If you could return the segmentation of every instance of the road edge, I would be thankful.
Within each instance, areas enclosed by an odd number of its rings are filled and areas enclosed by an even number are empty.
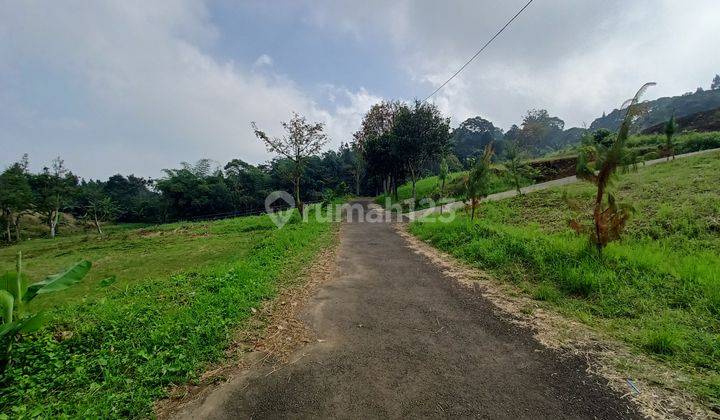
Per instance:
[[[512,323],[532,330],[534,338],[545,347],[572,355],[584,357],[588,365],[588,372],[604,378],[610,388],[632,401],[645,417],[662,419],[692,418],[697,419],[711,419],[719,417],[679,388],[678,372],[672,371],[646,356],[633,351],[626,345],[584,324],[566,317],[550,309],[544,308],[514,285],[497,280],[480,269],[473,267],[434,247],[411,234],[405,223],[395,225],[396,232],[405,240],[407,246],[416,253],[427,258],[441,269],[446,276],[480,294],[494,305],[499,315]]]

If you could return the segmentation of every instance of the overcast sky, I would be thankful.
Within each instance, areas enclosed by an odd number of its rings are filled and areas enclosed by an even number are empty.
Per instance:
[[[224,163],[236,157],[256,164],[270,157],[251,132],[250,120],[273,134],[294,110],[326,123],[332,147],[350,139],[364,113],[376,100],[423,98],[450,75],[527,1],[523,0],[413,1],[210,1],[192,0],[22,1],[0,0],[0,166],[4,167],[27,152],[35,171],[60,154],[69,168],[82,177],[105,177],[117,173],[156,177],[166,168],[205,157]],[[713,75],[720,72],[720,0],[536,0],[523,15],[460,75],[433,99],[457,126],[465,118],[480,115],[504,129],[520,121],[527,108],[545,108],[566,121],[566,126],[579,126],[618,106],[645,81],[659,82],[646,98],[675,95],[709,85]]]

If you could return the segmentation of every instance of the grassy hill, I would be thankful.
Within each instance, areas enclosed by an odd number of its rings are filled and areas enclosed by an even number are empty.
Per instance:
[[[480,221],[471,224],[464,215],[447,224],[429,221],[415,223],[410,227],[413,233],[441,249],[494,274],[499,279],[514,283],[531,296],[549,306],[630,344],[636,351],[645,353],[679,371],[689,379],[684,383],[689,390],[716,410],[720,409],[720,231],[720,152],[639,169],[636,173],[621,176],[614,189],[619,201],[632,204],[636,212],[622,240],[609,245],[602,260],[590,247],[587,236],[578,237],[567,225],[572,213],[565,202],[564,194],[590,204],[594,192],[591,184],[583,183],[534,193],[502,201],[482,204]]]
[[[429,207],[430,203],[421,201],[426,198],[439,197],[440,182],[437,176],[430,176],[419,180],[416,184],[416,197],[421,202],[414,206],[415,210]],[[458,200],[464,195],[464,178],[467,174],[467,170],[448,174],[445,189],[445,197],[451,201]],[[502,165],[495,165],[493,172],[490,177],[490,189],[491,193],[506,191],[514,188],[510,179],[504,171]],[[398,187],[398,201],[391,196],[381,195],[376,198],[376,204],[385,205],[388,200],[392,204],[398,202],[404,202],[412,198],[412,186],[410,182],[407,182]],[[522,186],[529,185],[533,182],[529,180],[522,180]]]
[[[309,223],[300,223],[297,217],[279,231],[267,216],[244,217],[213,222],[168,224],[150,228],[112,227],[105,238],[85,234],[49,239],[33,239],[11,247],[0,248],[0,272],[13,270],[16,251],[24,252],[26,276],[36,281],[82,259],[89,259],[95,264],[88,277],[79,284],[63,292],[39,297],[31,310],[46,309],[47,325],[40,331],[14,344],[11,363],[0,377],[0,412],[13,417],[61,417],[96,418],[149,416],[154,400],[163,397],[169,384],[182,384],[197,377],[209,363],[221,360],[234,334],[264,300],[273,298],[281,286],[296,279],[297,274],[322,249],[332,242],[333,224],[316,222],[311,216]],[[114,273],[119,281],[108,287],[101,287],[97,281]]]
[[[575,164],[573,160],[577,155],[577,148],[572,148],[541,158],[530,160],[531,165],[536,169],[538,176],[535,180],[527,179],[522,181],[523,186],[558,178],[574,175]],[[711,132],[690,132],[677,135],[674,140],[676,154],[680,154],[716,148],[720,148],[720,131]],[[639,161],[654,159],[661,157],[661,147],[665,142],[665,136],[660,134],[632,135],[628,140],[628,148],[637,155]],[[437,176],[430,176],[419,180],[416,184],[416,193],[418,200],[436,196],[440,186]],[[514,188],[507,174],[503,173],[504,168],[502,164],[493,165],[494,169],[491,182],[491,193],[510,190]],[[445,196],[451,199],[460,199],[464,193],[462,179],[468,172],[456,172],[450,174],[446,183],[446,192]],[[412,185],[408,182],[398,187],[398,194],[399,200],[389,197],[391,203],[408,200],[412,197]],[[379,204],[386,204],[386,195],[380,195],[375,201]],[[428,206],[421,203],[414,208],[421,209]]]

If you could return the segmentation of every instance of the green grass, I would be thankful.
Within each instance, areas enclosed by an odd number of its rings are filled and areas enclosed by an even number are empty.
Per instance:
[[[416,210],[429,207],[429,204],[421,202],[423,198],[430,198],[434,192],[439,191],[440,182],[437,176],[431,176],[417,180],[416,187],[416,196],[420,203],[413,208]],[[449,174],[446,181],[445,192],[446,197],[452,201],[459,199],[463,196],[464,190],[463,177],[467,175],[467,172],[455,172]],[[503,170],[501,166],[497,166],[497,170],[490,174],[490,194],[514,189],[513,183]],[[398,187],[398,201],[391,196],[389,198],[391,204],[404,201],[412,198],[412,184],[407,182]],[[385,205],[388,198],[384,193],[376,198],[376,204]],[[527,186],[533,183],[529,180],[522,180],[520,185]]]
[[[249,317],[252,308],[273,297],[283,282],[292,281],[300,268],[310,262],[316,253],[331,242],[333,225],[317,222],[301,223],[296,219],[278,231],[267,217],[258,216],[203,223],[183,223],[138,230],[114,229],[105,240],[83,236],[44,240],[33,240],[1,251],[3,268],[9,268],[16,250],[21,248],[27,256],[27,270],[34,278],[54,271],[84,257],[96,262],[91,276],[66,293],[43,297],[49,321],[44,329],[14,344],[11,362],[0,378],[0,412],[13,417],[143,417],[151,415],[153,401],[164,396],[168,386],[194,380],[209,363],[221,360],[233,336]],[[101,288],[96,280],[108,274],[118,274],[119,281],[110,288]]]
[[[412,223],[411,231],[419,237],[468,262],[493,273],[500,279],[523,285],[530,295],[566,314],[605,331],[690,377],[687,388],[716,410],[720,409],[720,232],[720,152],[643,168],[637,172],[621,176],[615,187],[619,201],[634,204],[636,212],[622,240],[608,245],[602,259],[590,248],[587,236],[579,237],[568,229],[567,221],[572,215],[563,198],[563,189],[552,189],[497,202],[483,203],[480,221],[472,224],[463,216],[447,224],[430,221]],[[589,204],[593,195],[593,185],[578,183],[564,188],[567,194]]]

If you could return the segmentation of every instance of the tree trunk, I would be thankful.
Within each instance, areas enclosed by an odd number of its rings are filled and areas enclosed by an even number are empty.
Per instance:
[[[7,241],[9,244],[12,240],[11,231],[11,221],[12,219],[9,212],[5,211],[3,213],[6,223],[6,233]]]
[[[444,195],[445,179],[443,179],[441,183],[440,200],[440,214],[443,214],[443,207]]]
[[[14,224],[15,232],[15,237],[17,242],[20,242],[20,222],[22,215],[23,214],[18,214],[15,218]]]
[[[300,199],[300,177],[295,177],[294,180],[294,190],[296,203],[296,207],[298,208],[301,215],[303,214],[303,204],[301,200]]]
[[[94,214],[94,220],[95,226],[99,235],[102,236],[103,234],[99,221],[97,217],[97,214]]]
[[[593,214],[595,227],[595,242],[597,251],[600,256],[602,256],[602,250],[603,246],[601,238],[601,229],[600,221],[602,210],[602,201],[604,193],[604,186],[598,184],[598,190],[596,196],[596,200]]]
[[[359,196],[360,194],[360,171],[358,170],[356,170],[355,177],[355,184],[356,196]]]
[[[54,239],[56,235],[56,230],[59,220],[59,209],[56,209],[51,212],[50,223],[50,236],[53,240]]]
[[[413,205],[417,202],[416,193],[416,177],[414,169],[410,169],[411,180],[412,186],[412,193]]]

